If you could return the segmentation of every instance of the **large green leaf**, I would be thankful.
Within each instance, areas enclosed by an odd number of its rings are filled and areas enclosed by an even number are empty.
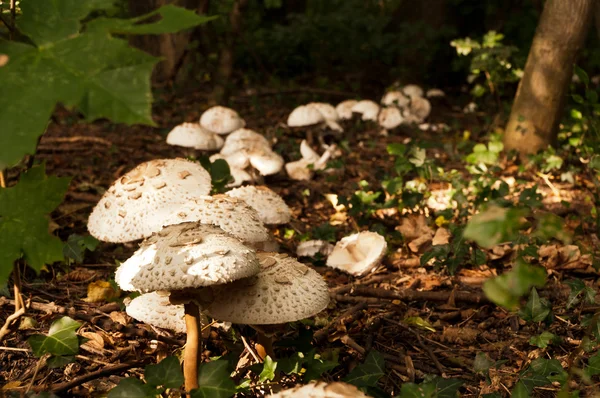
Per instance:
[[[483,212],[476,215],[469,221],[464,231],[463,236],[467,239],[473,240],[483,247],[490,248],[500,243],[513,240],[522,225],[521,218],[527,214],[525,210],[517,208],[503,208],[495,206],[491,206]]]
[[[76,106],[88,120],[108,118],[116,122],[152,124],[150,75],[154,66],[159,59],[131,47],[125,39],[111,36],[115,33],[158,33],[173,32],[207,22],[210,18],[170,5],[161,8],[147,15],[132,19],[97,18],[83,27],[81,21],[93,10],[112,7],[113,0],[28,0],[22,3],[23,14],[17,25],[20,31],[30,39],[32,45],[14,42],[0,41],[0,52],[10,57],[8,63],[0,69],[0,80],[3,86],[0,101],[0,169],[9,167],[21,160],[24,155],[34,153],[39,135],[43,133],[56,103],[61,102],[68,106]],[[162,17],[157,22],[140,23],[158,15]]]
[[[0,188],[0,241],[2,245],[0,252],[0,283],[6,280],[12,270],[14,261],[23,256],[28,264],[38,272],[44,265],[63,259],[63,246],[61,241],[48,233],[48,223],[47,214],[54,210],[61,202],[70,182],[70,178],[46,177],[44,166],[38,166],[31,169],[22,175],[18,184],[10,188]]]
[[[378,381],[385,373],[385,362],[382,354],[376,351],[371,351],[367,356],[364,363],[356,366],[343,380],[358,387],[369,387],[376,386]]]
[[[179,388],[184,382],[184,378],[179,361],[176,356],[171,356],[164,359],[159,363],[155,365],[150,365],[146,366],[144,374],[147,383],[153,386],[163,386],[166,388]]]
[[[205,363],[199,366],[198,388],[191,391],[191,398],[228,398],[232,396],[236,393],[236,386],[230,375],[231,372],[228,369],[228,362],[225,360],[217,360],[211,362]]]
[[[68,317],[63,317],[52,323],[48,335],[34,335],[29,338],[28,341],[35,356],[40,357],[45,354],[50,354],[59,356],[64,355],[74,355],[78,352],[79,346],[79,341],[75,332],[82,324]]]
[[[159,392],[153,387],[145,384],[138,379],[134,378],[125,378],[120,381],[118,385],[111,390],[108,395],[108,398],[155,398],[159,396]]]

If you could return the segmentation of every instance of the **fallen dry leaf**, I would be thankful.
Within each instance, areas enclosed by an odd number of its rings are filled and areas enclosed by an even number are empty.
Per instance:
[[[89,303],[109,301],[120,296],[120,292],[112,286],[110,282],[104,281],[93,281],[88,286],[87,293],[87,297],[82,300]]]

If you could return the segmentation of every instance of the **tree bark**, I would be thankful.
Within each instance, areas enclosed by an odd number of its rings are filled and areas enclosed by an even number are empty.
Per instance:
[[[163,85],[171,81],[177,72],[181,60],[184,55],[192,33],[191,30],[186,32],[181,32],[173,34],[149,35],[132,35],[129,42],[134,46],[155,56],[165,58],[154,68],[152,80],[155,85]],[[172,4],[196,11],[201,14],[207,11],[208,0],[148,0],[144,1],[134,0],[129,0],[129,9],[131,16],[140,16],[155,10],[166,4]]]
[[[518,88],[504,136],[504,145],[507,150],[515,149],[522,155],[534,153],[556,142],[558,126],[564,106],[576,56],[585,39],[594,12],[595,0],[547,0],[540,18],[526,64],[523,77]]]

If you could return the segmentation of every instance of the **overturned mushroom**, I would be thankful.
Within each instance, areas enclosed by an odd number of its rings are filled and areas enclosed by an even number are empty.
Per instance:
[[[373,270],[380,262],[386,253],[387,244],[383,236],[373,232],[364,231],[359,233],[348,236],[340,240],[335,246],[333,250],[327,259],[327,265],[357,276],[362,276]]]
[[[336,145],[329,146],[324,153],[320,156],[309,146],[306,140],[301,141],[300,151],[302,156],[302,159],[285,164],[285,168],[290,178],[294,180],[310,180],[312,177],[315,170],[321,170],[325,169],[327,162],[332,156],[337,149]]]
[[[353,385],[342,382],[333,382],[317,381],[304,385],[299,385],[290,389],[284,390],[269,396],[273,398],[370,398]]]

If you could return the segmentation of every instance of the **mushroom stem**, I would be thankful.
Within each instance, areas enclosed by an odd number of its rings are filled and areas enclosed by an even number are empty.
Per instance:
[[[266,355],[270,356],[272,360],[275,360],[274,348],[273,347],[273,339],[262,331],[261,330],[257,330],[258,336],[258,343],[263,346],[263,347],[265,351]]]
[[[188,393],[193,389],[198,388],[198,367],[200,356],[199,356],[201,341],[201,336],[200,313],[199,306],[192,302],[184,303],[185,320],[187,332],[187,337],[184,355],[184,363],[183,367],[185,383],[185,388]]]

